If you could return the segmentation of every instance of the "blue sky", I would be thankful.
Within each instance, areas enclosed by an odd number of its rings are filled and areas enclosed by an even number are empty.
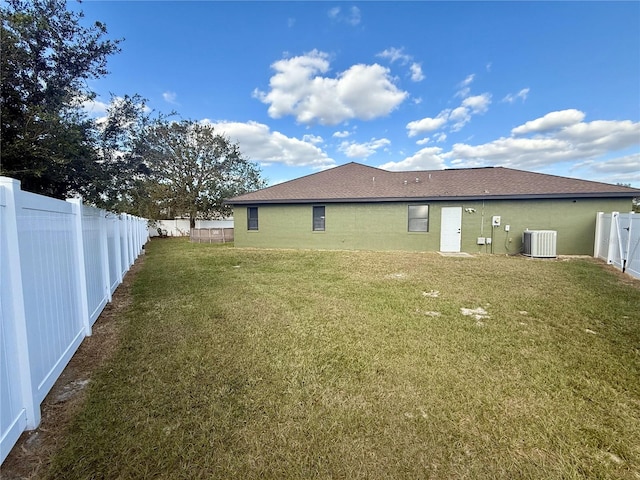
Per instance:
[[[90,107],[93,116],[101,116],[111,95],[139,94],[148,99],[150,108],[165,113],[175,110],[181,118],[207,122],[239,143],[242,153],[259,164],[270,185],[352,161],[392,170],[440,169],[496,165],[599,181],[629,183],[640,189],[640,2],[470,2],[162,2],[87,1],[69,7],[83,10],[87,21],[104,21],[112,38],[123,38],[122,52],[109,59],[110,75],[89,83],[99,96]]]

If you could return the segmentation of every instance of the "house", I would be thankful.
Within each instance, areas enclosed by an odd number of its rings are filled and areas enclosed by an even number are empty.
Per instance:
[[[596,212],[631,211],[633,198],[640,196],[640,190],[627,187],[499,167],[401,172],[392,172],[356,163],[349,163],[337,167],[229,199],[226,203],[233,206],[235,222],[235,245],[239,247],[429,251],[512,254],[521,252],[525,230],[557,230],[557,254],[593,254]]]

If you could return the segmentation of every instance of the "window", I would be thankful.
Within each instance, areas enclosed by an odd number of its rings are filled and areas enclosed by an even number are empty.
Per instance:
[[[325,206],[313,206],[313,231],[325,231]]]
[[[247,207],[247,229],[250,230],[258,230],[258,207]]]
[[[408,232],[428,232],[428,221],[429,205],[408,205]]]

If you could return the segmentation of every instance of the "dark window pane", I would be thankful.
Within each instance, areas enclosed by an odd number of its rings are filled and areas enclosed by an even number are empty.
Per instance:
[[[247,210],[247,229],[250,230],[258,230],[258,207],[248,207]]]

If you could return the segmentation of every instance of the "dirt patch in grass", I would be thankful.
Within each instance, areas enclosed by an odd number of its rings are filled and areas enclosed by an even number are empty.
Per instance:
[[[70,422],[83,405],[86,397],[86,388],[90,383],[93,372],[107,361],[116,350],[119,340],[121,323],[119,319],[122,314],[131,304],[131,288],[133,282],[145,259],[142,254],[126,275],[112,297],[112,302],[108,304],[93,326],[92,336],[85,338],[77,351],[41,405],[41,423],[36,430],[24,432],[0,468],[0,479],[5,480],[30,479],[39,478],[47,470],[51,457],[64,442],[66,431]]]

